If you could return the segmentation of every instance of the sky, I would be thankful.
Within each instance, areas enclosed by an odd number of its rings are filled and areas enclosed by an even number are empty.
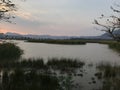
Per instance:
[[[95,28],[98,27],[92,23],[94,22],[94,19],[98,18],[101,14],[110,15],[111,15],[112,11],[111,9],[110,11],[110,6],[114,4],[117,0],[25,0],[27,1],[19,0],[12,0],[16,5],[17,7],[17,11],[13,14],[17,17],[15,19],[11,19],[11,21],[14,23],[9,23],[1,21],[0,24],[0,32],[6,33],[7,32],[11,32],[23,34],[29,34],[46,35],[65,36],[94,36],[103,34],[104,32],[101,31]]]

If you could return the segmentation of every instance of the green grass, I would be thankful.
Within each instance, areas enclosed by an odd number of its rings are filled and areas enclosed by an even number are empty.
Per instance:
[[[19,47],[12,43],[3,43],[1,44],[0,45],[0,60],[7,60],[8,58],[8,60],[12,59],[16,59],[20,57],[23,53],[23,52]]]

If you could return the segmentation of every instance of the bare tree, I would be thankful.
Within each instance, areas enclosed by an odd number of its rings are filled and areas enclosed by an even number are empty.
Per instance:
[[[11,2],[13,1],[7,0],[0,0],[0,20],[5,20],[3,21],[10,22],[11,24],[10,18],[15,18],[13,14],[12,13],[12,12],[17,10],[16,6],[14,6],[16,5]]]
[[[118,4],[115,5],[117,9],[113,8],[112,6],[110,7],[111,9],[114,13],[115,14],[107,17],[102,14],[100,18],[99,16],[99,19],[95,20],[97,19],[94,20],[94,24],[96,24],[102,27],[102,31],[104,31],[108,33],[109,33],[109,34],[114,40],[119,41],[120,41],[120,34],[116,34],[115,32],[116,30],[120,30],[120,12],[119,8],[120,10],[120,5],[116,5]],[[103,20],[102,21],[102,22],[99,21]]]

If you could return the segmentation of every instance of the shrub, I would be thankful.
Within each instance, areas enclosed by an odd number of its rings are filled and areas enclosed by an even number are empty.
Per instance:
[[[6,59],[15,59],[20,58],[20,57],[23,53],[23,49],[22,51],[19,47],[12,43],[3,43],[1,44],[0,45],[0,58],[1,60]]]

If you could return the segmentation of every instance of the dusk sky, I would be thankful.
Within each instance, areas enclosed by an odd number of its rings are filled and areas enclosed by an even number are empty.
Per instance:
[[[13,23],[17,23],[16,24],[12,24],[4,22],[1,21],[0,26],[0,32],[5,32],[3,33],[9,32],[13,32],[22,34],[26,34],[53,35],[62,36],[60,35],[73,36],[84,36],[99,35],[103,33],[104,32],[95,29],[96,25],[92,24],[93,21],[102,14],[109,15],[113,14],[112,13],[112,10],[110,10],[110,6],[113,5],[116,0],[26,0],[25,2],[20,0],[14,0],[12,1],[16,3],[18,9],[16,13],[15,11],[16,17],[15,19],[12,19]]]

